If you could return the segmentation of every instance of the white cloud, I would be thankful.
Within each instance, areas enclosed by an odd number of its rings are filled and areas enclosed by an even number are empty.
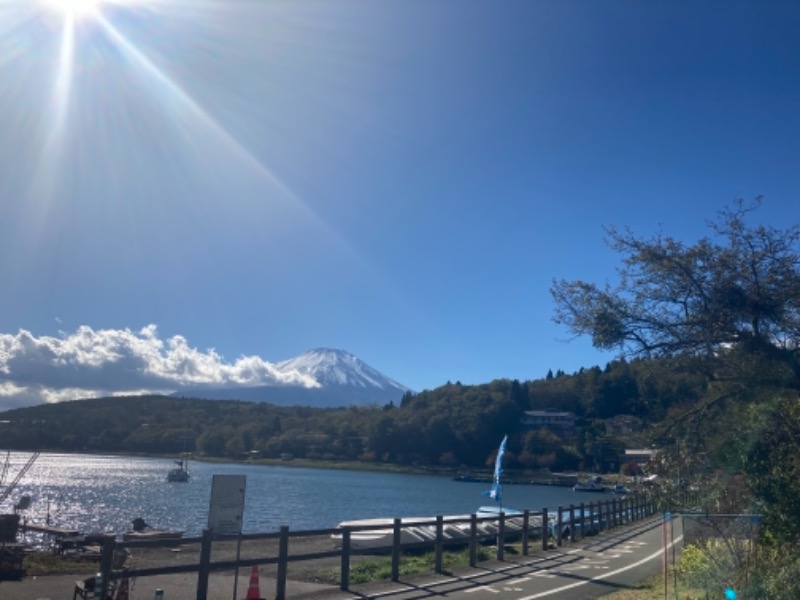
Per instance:
[[[192,347],[183,336],[178,335],[162,340],[155,325],[149,325],[138,331],[104,329],[99,331],[83,325],[73,332],[62,332],[61,337],[35,336],[29,331],[21,330],[16,334],[0,334],[0,410],[42,403],[123,394],[150,393],[168,393],[186,387],[248,387],[264,385],[295,385],[305,387],[319,387],[313,378],[295,371],[282,372],[272,364],[256,356],[243,356],[229,364],[213,349],[202,351]]]

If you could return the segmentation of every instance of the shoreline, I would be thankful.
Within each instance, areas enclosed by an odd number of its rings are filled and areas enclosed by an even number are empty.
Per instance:
[[[395,463],[352,461],[342,461],[302,458],[236,457],[217,457],[198,455],[188,452],[168,454],[133,452],[116,452],[84,450],[71,452],[57,449],[30,450],[5,449],[12,452],[27,453],[37,452],[69,456],[84,455],[103,457],[132,457],[169,459],[186,458],[193,462],[229,464],[245,464],[333,470],[344,470],[456,477],[460,474],[468,473],[491,481],[494,472],[488,467],[476,468],[463,465],[456,467],[431,467],[416,465],[403,465]],[[541,477],[541,481],[563,478],[577,479],[595,474],[590,472],[567,472],[559,473],[530,469],[505,469],[504,473],[503,484],[523,483],[519,480]],[[621,477],[620,473],[608,474],[609,479]],[[535,480],[532,484],[549,485]]]

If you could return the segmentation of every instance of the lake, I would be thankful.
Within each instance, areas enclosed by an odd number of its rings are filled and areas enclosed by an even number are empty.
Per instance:
[[[165,474],[175,465],[171,459],[43,453],[22,479],[7,501],[0,508],[0,512],[10,512],[22,494],[31,495],[32,505],[22,514],[31,522],[44,523],[49,512],[51,525],[87,532],[110,532],[120,534],[130,528],[132,519],[140,516],[152,527],[184,530],[187,536],[199,535],[207,523],[212,476],[216,474],[239,474],[247,477],[243,529],[245,533],[277,531],[284,524],[294,530],[329,528],[344,520],[378,517],[427,517],[439,515],[472,514],[480,506],[494,503],[481,493],[489,487],[487,483],[459,482],[443,476],[306,468],[266,465],[190,462],[191,480],[187,483],[167,483]],[[503,507],[532,511],[600,500],[597,494],[573,492],[570,488],[531,485],[504,485]],[[7,485],[30,455],[25,453],[12,453],[12,464],[4,480]]]

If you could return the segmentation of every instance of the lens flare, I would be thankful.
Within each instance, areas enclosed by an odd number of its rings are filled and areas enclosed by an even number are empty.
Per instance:
[[[64,15],[73,18],[78,19],[92,16],[97,14],[100,6],[104,0],[42,0],[47,7]]]

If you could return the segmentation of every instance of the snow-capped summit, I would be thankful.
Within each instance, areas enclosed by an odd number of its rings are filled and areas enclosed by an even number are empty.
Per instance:
[[[352,354],[342,350],[319,348],[304,353],[296,357],[272,365],[275,372],[284,375],[279,382],[247,387],[234,386],[216,387],[209,386],[185,388],[171,395],[211,399],[235,399],[254,402],[267,402],[278,405],[300,405],[316,407],[338,407],[354,405],[384,405],[390,402],[398,403],[409,389],[377,371]]]
[[[385,390],[400,390],[402,394],[409,389],[387,377],[368,365],[351,353],[342,350],[322,348],[318,348],[306,352],[294,358],[275,364],[276,369],[283,373],[294,371],[313,378],[323,387],[330,386],[350,386],[366,388],[377,388]]]

